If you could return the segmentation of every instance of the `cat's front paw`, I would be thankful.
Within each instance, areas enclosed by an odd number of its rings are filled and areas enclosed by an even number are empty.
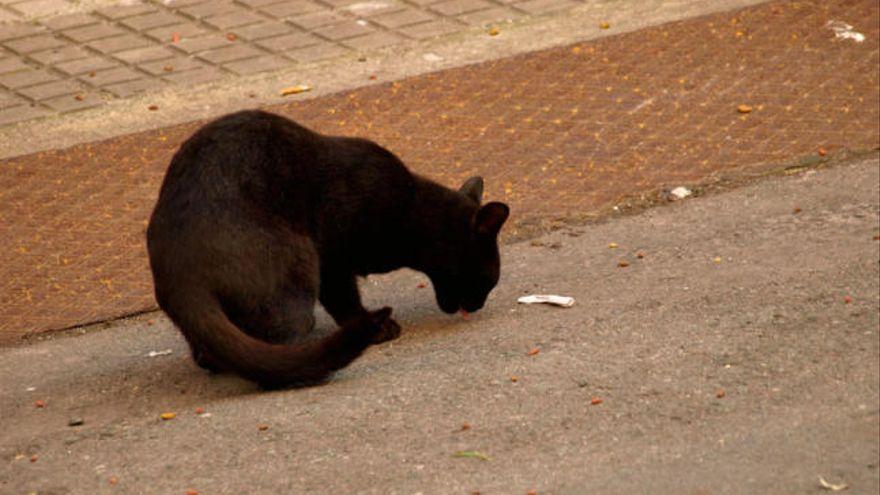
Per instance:
[[[373,344],[378,344],[398,338],[402,330],[400,325],[392,318],[388,317],[382,321],[379,332],[373,337]]]

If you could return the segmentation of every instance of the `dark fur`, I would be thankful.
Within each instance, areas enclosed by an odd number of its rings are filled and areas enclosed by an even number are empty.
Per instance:
[[[371,343],[395,338],[401,329],[390,317],[390,307],[371,313],[362,307],[355,276],[409,267],[427,273],[434,286],[438,304],[446,312],[479,310],[500,276],[496,235],[508,216],[508,207],[498,202],[479,207],[483,180],[473,177],[457,192],[410,173],[396,156],[369,140],[319,135],[283,117],[259,111],[230,114],[202,128],[179,148],[170,165],[146,234],[157,301],[185,336],[198,363],[207,369],[230,370],[268,387],[316,382],[355,359]],[[342,328],[331,336],[312,342],[299,341],[314,325],[313,306],[318,299]]]

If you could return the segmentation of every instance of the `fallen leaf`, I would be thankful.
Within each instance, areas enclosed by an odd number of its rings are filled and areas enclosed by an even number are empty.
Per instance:
[[[750,113],[753,111],[753,107],[749,105],[742,104],[737,106],[737,112],[745,114]]]
[[[199,491],[193,489],[189,489],[186,491],[186,495],[199,495]]]
[[[172,43],[176,43],[180,41],[181,37],[179,33],[172,33],[171,39]]]
[[[427,284],[425,283],[419,283],[418,285],[417,283],[417,288],[422,289],[427,287]]]
[[[500,35],[500,29],[497,27],[492,27],[488,30],[488,34],[491,36],[497,36],[499,33]]]
[[[39,459],[38,455],[32,455],[30,458],[30,462],[34,463],[35,462]]]
[[[466,422],[461,425],[460,431],[466,431],[471,429],[471,425],[468,423]]]
[[[850,304],[852,301],[852,297],[848,295],[844,296],[844,300],[843,298],[845,304]]]
[[[377,78],[378,77],[374,74],[373,74],[369,76],[369,79],[372,80],[376,80]]]
[[[454,457],[469,458],[475,458],[486,461],[490,461],[492,459],[487,455],[477,451],[460,451],[453,454]]]
[[[44,408],[45,406],[45,401],[41,400],[36,400],[34,404],[36,408]]]
[[[717,256],[713,258],[713,262],[717,263],[721,263],[722,262],[722,258],[719,256]]]
[[[538,348],[536,347],[527,352],[528,357],[529,356],[533,356],[536,355],[540,353],[540,348]]]
[[[797,207],[795,209],[794,207],[793,213],[796,214],[800,213],[802,210],[801,208]]]
[[[170,65],[166,65],[163,67],[163,71],[167,72],[171,72],[175,69],[172,68],[174,67]]]
[[[229,41],[233,41],[237,40],[237,36],[233,33],[228,33],[226,36],[226,37]]]
[[[591,405],[598,405],[603,403],[603,399],[598,397],[595,397],[591,399]]]
[[[154,111],[158,110],[159,107],[156,105],[149,105],[147,110]]]
[[[114,485],[118,484],[118,478],[114,476],[111,476],[108,480],[108,481],[110,485]]]
[[[258,427],[259,431],[265,431],[269,429],[269,425],[265,424],[260,424]]]
[[[718,388],[720,389],[717,389],[715,394],[717,398],[722,398],[726,396],[726,393],[724,389]]]
[[[83,101],[85,98],[85,96],[81,94],[78,94],[74,96],[74,99],[78,101]]]
[[[609,22],[601,22],[598,26],[602,29],[608,29],[611,27]]]
[[[281,96],[287,96],[309,91],[313,88],[307,85],[296,85],[294,86],[286,87],[281,89],[280,92]]]
[[[163,420],[171,420],[175,418],[176,417],[176,413],[172,412],[161,413],[160,418]]]
[[[96,72],[94,71],[90,71],[88,74],[89,77],[94,77],[96,76]]]
[[[830,483],[823,478],[825,477],[819,476],[819,485],[824,489],[836,492],[845,490],[849,488],[847,484],[843,483],[838,484],[834,484]]]
[[[534,490],[528,491],[526,495],[537,495],[537,492]]]
[[[641,252],[637,252],[636,255],[637,258],[639,259],[643,259],[645,257],[645,253]]]
[[[197,407],[194,412],[199,415],[203,414],[205,413],[205,409],[201,407]]]
[[[518,377],[513,375],[509,377],[510,381],[514,383],[518,382]]]
[[[817,152],[819,156],[825,156],[827,155],[827,151],[825,148],[821,147],[819,148],[818,148]]]
[[[622,260],[620,262],[619,260],[618,266],[624,268],[629,266],[630,264],[629,262]]]
[[[614,242],[612,242],[608,244],[608,248],[613,249],[617,248],[618,246],[618,244]]]

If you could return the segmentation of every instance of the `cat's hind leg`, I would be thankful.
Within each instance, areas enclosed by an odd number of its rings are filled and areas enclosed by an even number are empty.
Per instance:
[[[326,267],[322,267],[319,299],[323,307],[334,319],[338,325],[343,326],[348,322],[356,318],[361,318],[368,312],[362,305],[355,275],[342,271],[335,271]],[[384,320],[380,331],[372,342],[377,344],[395,339],[401,334],[401,326],[390,317]]]

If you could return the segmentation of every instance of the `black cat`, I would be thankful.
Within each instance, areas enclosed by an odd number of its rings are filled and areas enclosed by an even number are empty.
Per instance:
[[[369,140],[319,135],[283,117],[260,111],[247,111],[230,114],[204,126],[183,144],[171,161],[146,233],[157,302],[186,337],[198,365],[211,370],[231,370],[266,387],[315,383],[351,362],[370,344],[396,338],[401,328],[390,318],[391,308],[369,312],[362,307],[355,277],[409,267],[426,273],[432,282],[439,307],[448,313],[479,310],[498,281],[500,267],[496,236],[510,213],[505,204],[493,202],[480,206],[483,184],[479,177],[470,178],[457,192],[411,173],[395,155]],[[316,299],[342,328],[327,338],[304,342],[300,338],[313,328]]]

